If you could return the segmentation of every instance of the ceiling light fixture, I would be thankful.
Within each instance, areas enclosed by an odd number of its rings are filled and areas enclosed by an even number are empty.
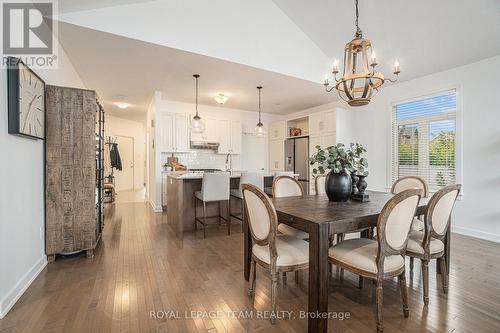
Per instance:
[[[129,103],[121,102],[115,102],[117,103],[113,103],[119,108],[122,109],[126,109],[131,106]]]
[[[203,133],[205,130],[205,125],[198,113],[198,78],[201,76],[197,74],[192,75],[195,79],[195,84],[196,88],[195,93],[195,105],[196,113],[194,117],[192,118],[191,123],[191,132],[196,133]]]
[[[257,137],[261,137],[265,136],[266,132],[263,124],[261,121],[261,92],[262,86],[259,86],[257,87],[258,91],[258,97],[259,95],[258,103],[258,107],[259,119],[258,124],[257,124],[255,129],[255,133]]]
[[[217,103],[222,105],[226,103],[228,99],[229,98],[225,95],[221,93],[218,94],[218,95],[214,97],[214,98]]]
[[[360,106],[367,105],[370,101],[379,91],[385,80],[392,82],[396,82],[400,71],[398,59],[395,61],[393,74],[397,75],[395,79],[384,78],[384,75],[376,70],[377,62],[376,55],[371,43],[368,39],[364,39],[358,24],[359,15],[358,8],[358,0],[355,0],[356,19],[355,22],[356,27],[355,38],[345,45],[343,76],[339,79],[336,78],[339,71],[338,61],[336,58],[333,65],[333,71],[335,82],[333,86],[329,87],[328,77],[325,78],[324,85],[327,92],[331,92],[335,88],[338,92],[339,96],[351,106]],[[370,63],[368,56],[370,54]]]

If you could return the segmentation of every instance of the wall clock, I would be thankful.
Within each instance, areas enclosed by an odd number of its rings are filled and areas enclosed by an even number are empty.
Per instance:
[[[8,133],[15,134],[37,139],[45,139],[45,82],[19,59],[9,59],[11,66],[7,69],[8,91]]]

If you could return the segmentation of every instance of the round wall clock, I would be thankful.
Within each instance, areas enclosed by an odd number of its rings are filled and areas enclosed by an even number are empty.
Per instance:
[[[45,139],[45,82],[19,59],[16,61],[10,60],[9,64],[16,64],[9,67],[7,71],[8,89],[8,107],[9,133],[37,139]]]

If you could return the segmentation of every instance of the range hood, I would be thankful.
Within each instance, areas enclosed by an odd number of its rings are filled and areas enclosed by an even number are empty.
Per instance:
[[[218,150],[219,146],[219,144],[218,142],[198,141],[190,141],[190,148],[193,149],[215,150]]]

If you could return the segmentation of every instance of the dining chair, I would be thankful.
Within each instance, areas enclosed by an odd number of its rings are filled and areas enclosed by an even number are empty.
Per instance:
[[[314,177],[315,185],[315,194],[318,195],[326,194],[325,184],[326,182],[326,175],[318,175]]]
[[[244,204],[242,190],[242,184],[252,184],[256,186],[263,191],[264,185],[264,177],[262,172],[242,172],[240,176],[240,181],[238,189],[230,189],[230,196],[236,200],[240,201],[241,207],[240,215],[230,212],[230,216],[243,222],[244,216]]]
[[[398,179],[394,182],[391,188],[391,193],[396,194],[408,189],[420,189],[422,192],[422,197],[428,197],[429,192],[427,183],[423,178],[416,176],[406,176]],[[413,220],[411,229],[414,230],[420,231],[424,230],[424,224],[423,220],[421,216],[417,217],[416,215]],[[413,270],[414,262],[413,257],[410,257],[410,270]]]
[[[329,262],[337,266],[361,276],[374,280],[376,287],[377,319],[377,332],[383,332],[383,281],[398,276],[402,300],[404,317],[408,317],[409,313],[406,284],[404,255],[406,250],[410,228],[421,196],[421,191],[416,189],[409,189],[395,195],[385,204],[377,220],[377,240],[366,238],[348,239],[329,248]]]
[[[269,271],[271,276],[271,300],[272,308],[271,323],[275,325],[276,319],[276,308],[277,286],[278,274],[281,272],[290,272],[304,270],[308,268],[309,262],[309,244],[305,241],[292,236],[284,235],[277,237],[278,222],[276,211],[273,204],[267,195],[259,188],[251,184],[242,184],[242,190],[245,203],[246,216],[253,242],[248,295],[253,296],[255,291],[256,275],[256,265],[257,263],[265,269]]]
[[[424,215],[424,220],[425,226],[423,231],[411,230],[406,251],[406,255],[412,258],[416,258],[421,259],[422,264],[423,286],[424,291],[423,293],[424,305],[428,306],[429,300],[429,275],[428,264],[431,259],[437,259],[440,266],[442,287],[445,294],[448,290],[448,275],[445,251],[444,239],[450,226],[450,218],[455,203],[462,186],[457,184],[444,187],[433,195],[428,202],[426,211]]]
[[[293,177],[294,173],[293,171],[275,171],[273,175],[273,180],[278,177],[281,176],[288,176]],[[272,187],[265,187],[264,190],[264,192],[270,196],[272,196]]]
[[[206,237],[206,233],[207,219],[212,218],[217,218],[226,221],[228,235],[230,235],[230,225],[231,227],[230,218],[230,176],[228,172],[219,172],[217,173],[205,173],[203,174],[201,191],[197,191],[193,194],[195,198],[194,203],[194,210],[195,230],[197,230],[197,223],[200,223],[203,227],[203,233],[205,239]],[[218,202],[218,216],[206,216],[206,203]],[[228,219],[221,215],[220,202],[226,201],[228,205]],[[197,202],[199,201],[203,202],[203,219],[200,219],[197,215]]]

